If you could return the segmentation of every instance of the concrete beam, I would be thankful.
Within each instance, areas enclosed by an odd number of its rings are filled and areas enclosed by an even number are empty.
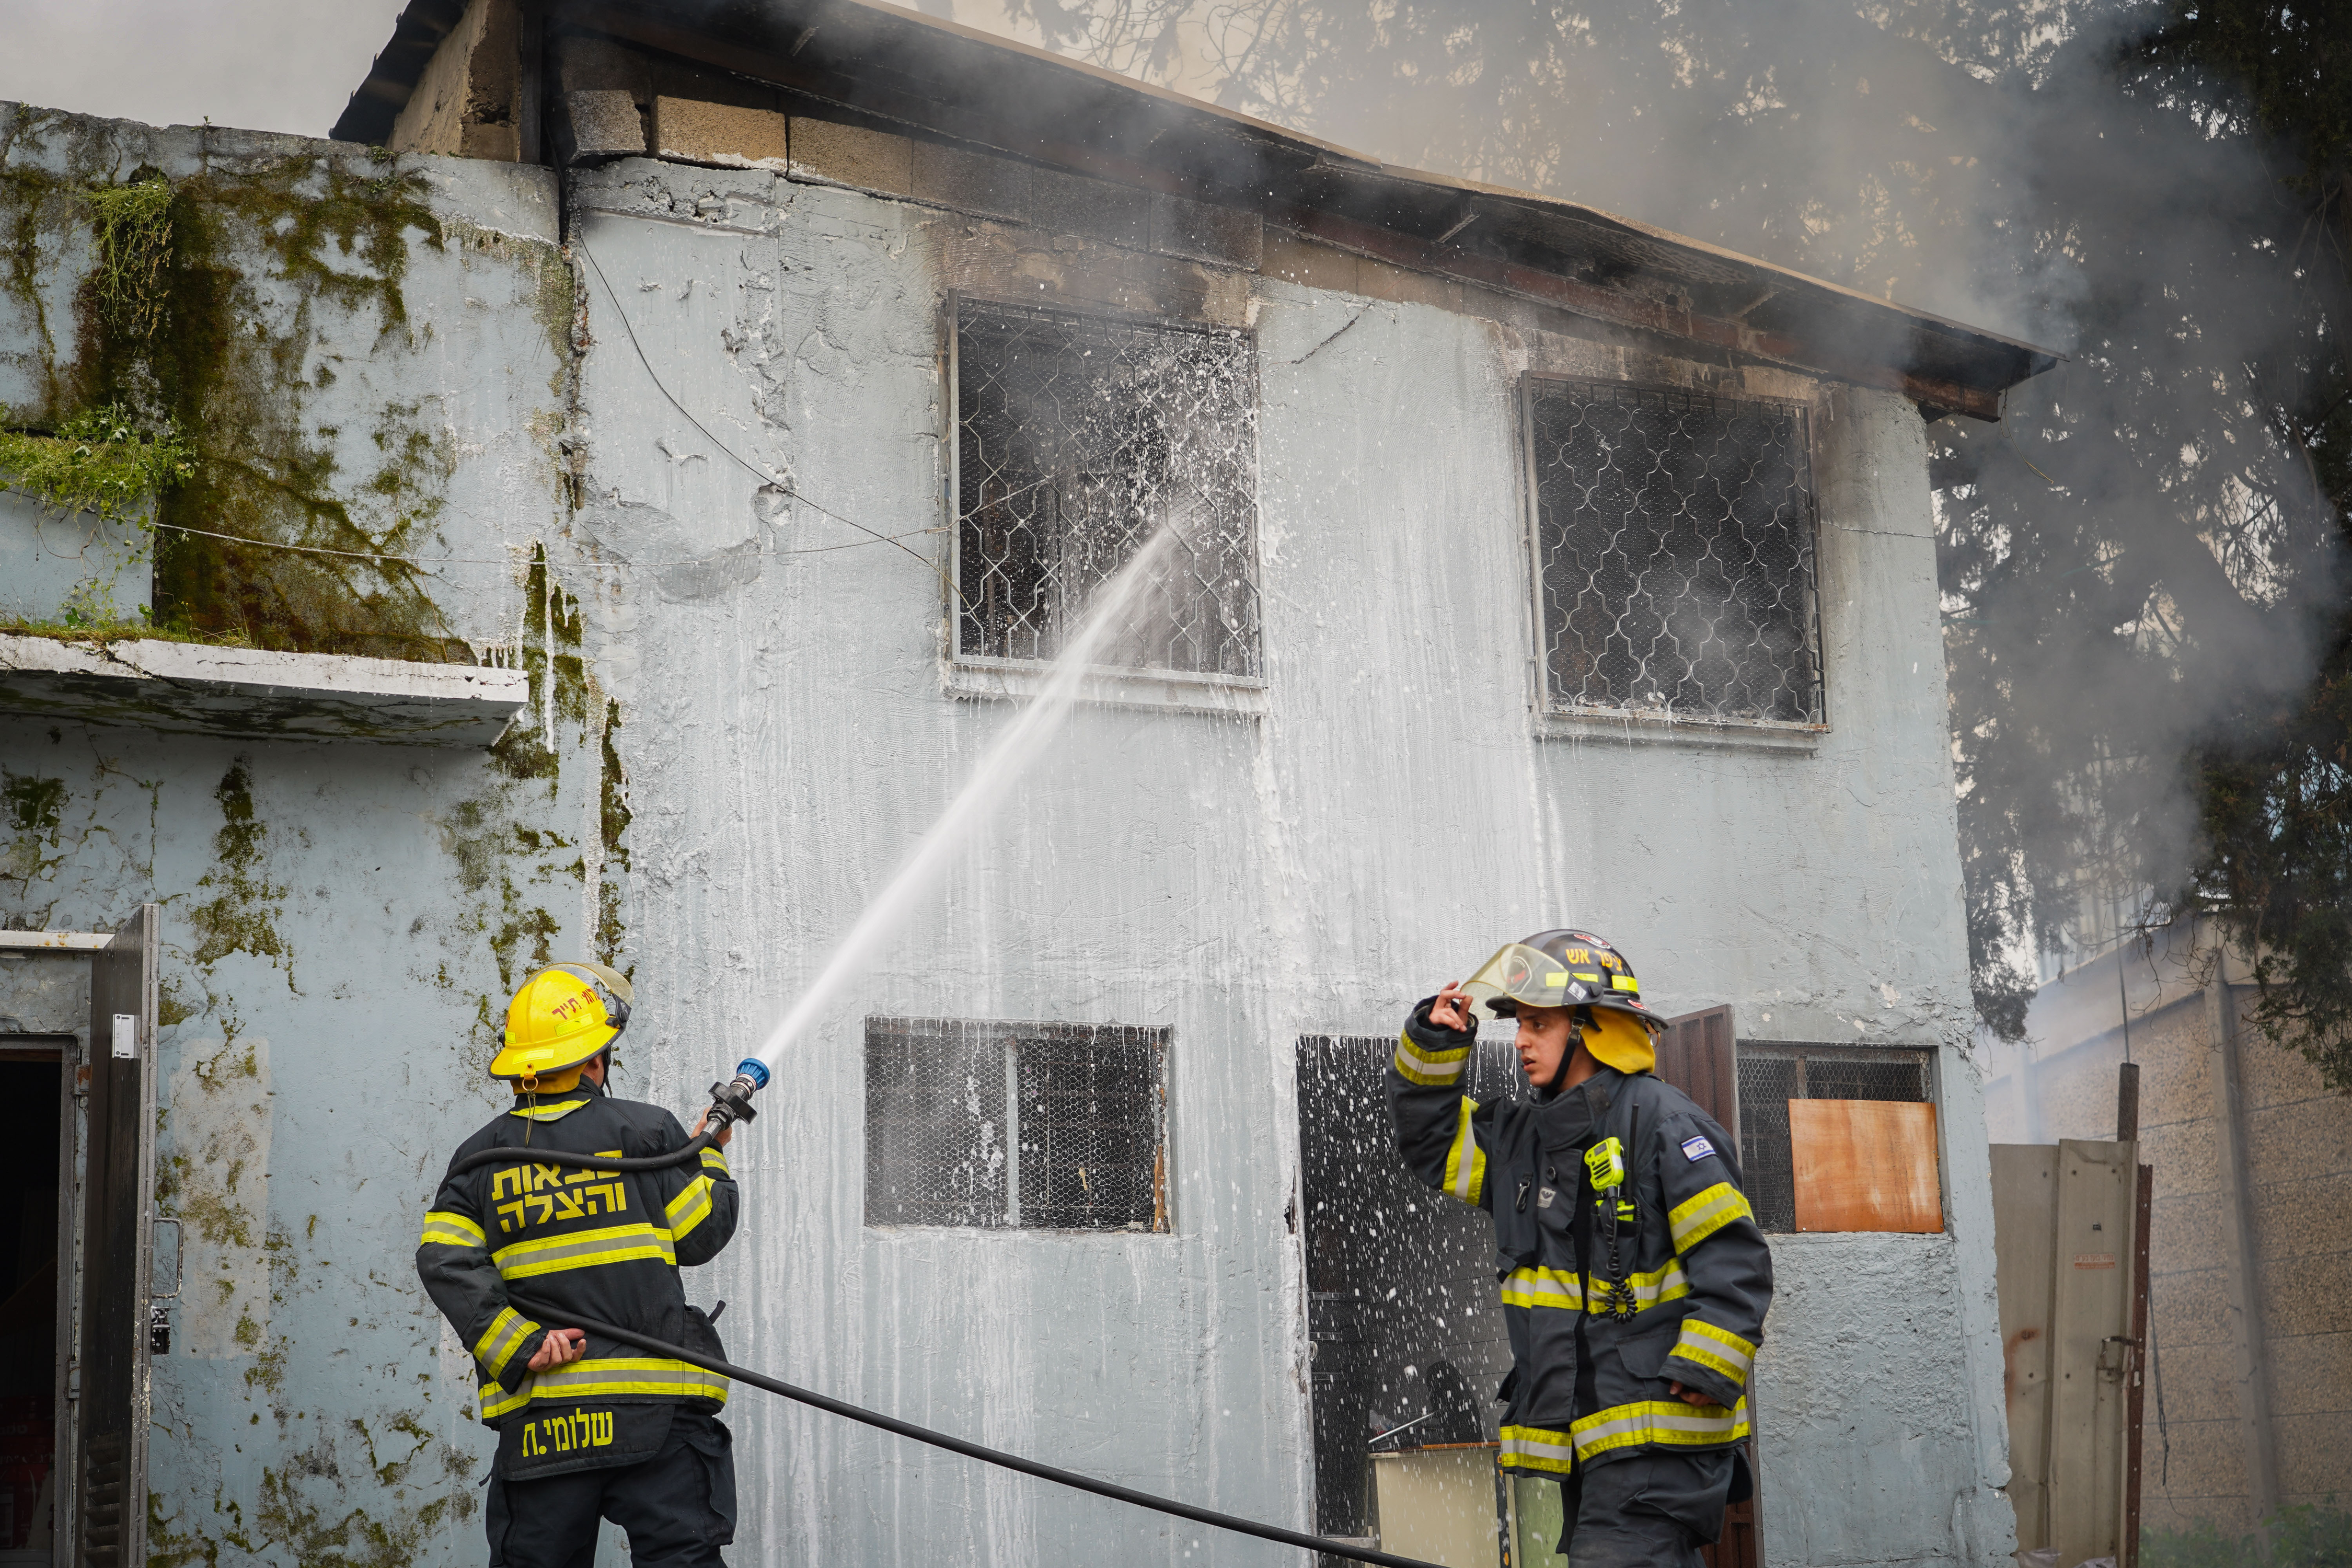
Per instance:
[[[149,640],[101,644],[0,635],[0,712],[173,731],[271,740],[368,740],[441,746],[489,746],[530,698],[529,679],[521,670],[460,665],[437,665],[347,656],[268,651]]]

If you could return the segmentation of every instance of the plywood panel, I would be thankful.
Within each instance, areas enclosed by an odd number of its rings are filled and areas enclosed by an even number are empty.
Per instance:
[[[1942,1231],[1934,1106],[1919,1102],[1806,1100],[1789,1102],[1796,1229],[1801,1232],[1882,1231],[1931,1233]]]

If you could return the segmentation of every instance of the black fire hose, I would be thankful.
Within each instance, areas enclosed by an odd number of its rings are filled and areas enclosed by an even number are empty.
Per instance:
[[[454,1161],[446,1175],[453,1176],[486,1164],[520,1162],[625,1173],[661,1169],[694,1162],[713,1142],[717,1133],[708,1131],[689,1140],[682,1148],[668,1153],[645,1156],[612,1156],[537,1148],[528,1145],[494,1145]]]
[[[686,1363],[843,1417],[967,1457],[1076,1489],[1217,1528],[1301,1549],[1391,1568],[1437,1568],[1425,1562],[1239,1518],[1198,1506],[1161,1498],[995,1449],[858,1407],[680,1346],[526,1300],[509,1290],[508,1300],[511,1306],[553,1326],[579,1329]]]

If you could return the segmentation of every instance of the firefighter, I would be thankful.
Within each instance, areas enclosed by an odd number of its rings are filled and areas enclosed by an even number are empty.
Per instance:
[[[1745,1195],[1731,1141],[1685,1094],[1654,1076],[1654,1036],[1664,1025],[1643,1002],[1632,966],[1609,942],[1581,931],[1554,930],[1504,947],[1472,977],[1417,1004],[1409,1016],[1388,1074],[1390,1105],[1402,1155],[1421,1180],[1492,1215],[1514,1368],[1496,1396],[1507,1404],[1500,1434],[1503,1468],[1561,1483],[1564,1511],[1560,1548],[1580,1568],[1699,1564],[1698,1548],[1717,1539],[1727,1502],[1748,1496],[1746,1387],[1773,1289],[1769,1252]],[[1485,1106],[1460,1092],[1481,1015],[1517,1019],[1517,1056],[1533,1094]]]
[[[625,1530],[636,1568],[718,1564],[733,1531],[735,1492],[730,1433],[718,1418],[729,1387],[720,1376],[572,1329],[545,1327],[509,1303],[509,1285],[529,1300],[725,1358],[708,1316],[687,1303],[677,1269],[708,1261],[728,1243],[737,1222],[738,1193],[719,1146],[691,1163],[624,1174],[515,1160],[446,1176],[425,1217],[415,1262],[425,1287],[478,1363],[481,1418],[499,1435],[487,1497],[486,1520],[492,1568],[589,1568],[602,1517]],[[460,1145],[457,1158],[496,1145],[639,1156],[678,1152],[689,1138],[667,1110],[606,1094],[614,1043],[629,1020],[629,983],[604,965],[567,962],[533,973],[513,995],[492,1074],[515,1085],[515,1103]]]

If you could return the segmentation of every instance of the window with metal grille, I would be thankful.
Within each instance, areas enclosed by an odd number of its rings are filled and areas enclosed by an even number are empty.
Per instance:
[[[1856,1047],[1823,1044],[1739,1041],[1737,1049],[1742,1171],[1747,1192],[1761,1228],[1769,1232],[1794,1232],[1795,1203],[1789,1103],[1795,1099],[1932,1102],[1934,1051],[1927,1048]]]
[[[1137,1026],[874,1017],[866,1029],[866,1223],[881,1226],[1159,1231],[1167,1229],[1163,1062],[1169,1030]]]
[[[1528,377],[1525,395],[1547,704],[1556,709],[1628,712],[1654,717],[1821,724],[1824,712],[1816,587],[1815,529],[1808,412],[1801,405],[1566,379]]]
[[[1105,661],[1199,675],[1256,678],[1261,665],[1255,546],[1256,398],[1254,342],[1247,334],[1191,326],[1139,323],[1055,310],[959,300],[955,331],[956,440],[955,653],[960,659],[1049,660],[1082,620],[1091,595],[1164,525],[1176,536],[1142,593],[1129,632]]]

